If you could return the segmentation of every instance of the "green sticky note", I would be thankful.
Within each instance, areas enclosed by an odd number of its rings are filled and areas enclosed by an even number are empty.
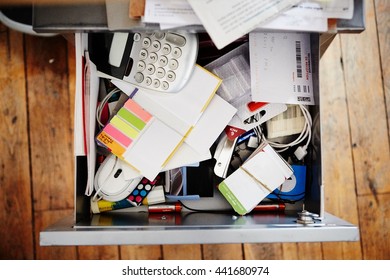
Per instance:
[[[117,115],[121,117],[121,118],[129,123],[133,126],[140,131],[141,130],[145,127],[146,123],[139,118],[135,115],[129,111],[124,108],[122,108],[118,111]]]

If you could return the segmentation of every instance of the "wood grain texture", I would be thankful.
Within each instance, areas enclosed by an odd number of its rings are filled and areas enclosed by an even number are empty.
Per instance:
[[[145,0],[131,0],[129,6],[129,17],[132,18],[139,18],[143,16],[144,15],[145,5]]]
[[[319,260],[323,259],[322,247],[322,243],[317,242],[309,243],[306,242],[302,243],[296,243],[298,260]]]
[[[71,208],[67,210],[56,210],[38,211],[34,212],[34,216],[35,226],[34,230],[35,236],[35,258],[39,260],[74,260],[78,259],[77,252],[77,246],[39,246],[39,234],[42,230],[64,218],[64,217],[72,215],[73,211]]]
[[[78,248],[77,246],[77,251],[78,259],[83,260],[115,260],[119,259],[119,246],[79,246]]]
[[[283,257],[280,259],[289,260],[298,260],[298,254],[297,243],[283,243],[282,246],[283,253]]]
[[[74,126],[73,128],[74,120],[75,102],[76,74],[75,76],[76,70],[76,64],[74,36],[68,38],[69,36],[67,38],[67,55],[68,61],[67,59],[68,77],[68,84],[69,106],[69,123],[73,125],[70,127],[71,137],[73,140],[74,134]],[[74,163],[72,160],[72,166],[71,168],[74,173]],[[73,152],[74,150],[74,144],[72,140],[72,150]],[[68,74],[70,73],[75,73],[73,74]]]
[[[127,245],[125,246],[120,246],[120,258],[124,260],[158,260],[162,259],[162,249],[160,245],[148,245],[144,246],[136,245]]]
[[[279,243],[271,244],[273,243],[255,243],[253,244],[245,244],[243,245],[244,249],[244,259],[249,260],[278,260],[283,258],[283,252],[281,244]]]
[[[383,194],[376,197],[373,195],[369,195],[359,196],[359,204],[361,241],[363,253],[363,259],[372,260],[389,260],[390,258],[390,194]]]
[[[46,38],[41,38],[26,36],[26,46],[27,80],[29,107],[29,123],[31,159],[34,205],[36,211],[52,209],[73,209],[73,202],[73,144],[72,129],[73,125],[70,121],[70,116],[68,84],[67,53],[66,42],[62,37]]]
[[[202,258],[202,250],[201,245],[197,244],[190,244],[188,245],[164,245],[162,246],[163,252],[163,258],[167,260],[201,260]]]
[[[0,110],[0,142],[2,149],[0,155],[0,196],[2,199],[2,208],[0,212],[0,220],[2,229],[0,232],[0,259],[34,259],[33,242],[33,224],[31,202],[30,163],[29,154],[27,124],[28,123],[27,112],[24,63],[23,36],[20,34],[9,30],[0,24],[0,83],[1,87]]]
[[[344,81],[344,71],[342,61],[340,42],[340,35],[336,37],[322,58],[320,65],[320,77],[322,133],[323,169],[323,181],[325,188],[325,210],[358,226],[358,215],[355,177],[354,170],[354,164],[352,154],[351,134],[349,126],[348,110],[346,92]],[[359,242],[345,242],[343,243],[324,243],[323,247],[324,259],[355,259],[361,257],[361,251]]]
[[[389,138],[383,89],[376,26],[375,13],[373,1],[366,1],[366,30],[361,34],[350,34],[341,38],[346,90],[347,94],[348,110],[349,114],[355,171],[357,190],[358,195],[372,194],[376,196],[381,193],[390,193],[390,161]]]
[[[203,250],[203,259],[206,260],[242,260],[244,257],[242,248],[244,244],[204,244],[203,246],[202,244]]]
[[[381,64],[382,75],[384,90],[387,112],[388,132],[390,138],[390,74],[390,67],[389,69],[390,61],[390,2],[386,0],[375,0],[375,5],[376,23],[378,35]]]

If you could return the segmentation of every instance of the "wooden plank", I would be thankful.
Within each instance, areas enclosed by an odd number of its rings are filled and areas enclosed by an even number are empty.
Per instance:
[[[286,260],[320,260],[324,258],[324,255],[322,249],[322,244],[318,242],[303,242],[299,243],[285,243],[282,245],[283,253],[283,259]]]
[[[269,243],[256,243],[254,244],[245,244],[243,245],[244,249],[244,256],[245,260],[267,259],[268,260],[279,260],[283,258],[283,253],[281,243],[277,243],[273,244]]]
[[[206,260],[241,260],[244,258],[243,249],[242,250],[243,245],[241,244],[204,244],[203,246],[202,244],[203,250],[203,259]]]
[[[322,244],[318,242],[309,243],[305,242],[301,243],[297,243],[297,251],[298,259],[301,260],[319,260],[323,259],[322,246],[321,247]]]
[[[26,101],[25,74],[24,69],[23,36],[19,33],[9,30],[0,23],[0,83],[1,87],[0,92],[0,117],[1,121],[0,130],[0,142],[2,149],[0,156],[0,196],[2,199],[2,209],[0,212],[0,221],[2,229],[0,232],[0,259],[33,259],[33,233],[31,199],[31,188],[29,166],[29,158]]]
[[[357,198],[355,189],[356,185],[355,180],[348,112],[346,93],[344,82],[344,75],[340,44],[340,37],[337,35],[333,42],[329,47],[320,62],[320,78],[322,134],[323,180],[325,188],[325,210],[358,226]],[[323,243],[324,259],[352,259],[361,257],[361,251],[360,244],[356,242],[346,242],[342,243]]]
[[[366,1],[366,30],[360,34],[350,34],[341,38],[342,46],[342,52],[345,74],[345,81],[347,94],[349,115],[351,126],[351,132],[355,172],[358,195],[388,193],[390,192],[390,164],[389,137],[387,123],[380,63],[376,27],[376,22],[373,1]]]
[[[119,259],[119,247],[117,246],[81,246],[77,247],[77,255],[79,260],[115,260]]]
[[[162,249],[160,245],[147,245],[143,246],[137,245],[128,245],[124,246],[120,246],[120,253],[121,259],[128,260],[158,260],[162,259]]]
[[[131,0],[129,6],[129,17],[135,19],[139,19],[144,15],[145,5],[145,0]]]
[[[35,243],[36,245],[35,249],[36,259],[41,260],[77,260],[77,255],[76,246],[39,246],[39,232],[46,228],[50,225],[67,216],[72,215],[73,211],[71,209],[67,210],[58,210],[38,211],[34,212],[35,228]]]
[[[74,108],[76,76],[76,68],[75,53],[74,36],[73,34],[67,34],[63,37],[66,39],[67,55],[68,81],[69,103],[69,119],[71,124],[75,123],[74,122]],[[83,260],[112,260],[119,259],[119,246],[78,246],[77,249],[77,253],[78,259]],[[73,124],[71,131],[72,140],[73,138]],[[74,170],[73,163],[72,165],[72,170]]]
[[[67,63],[68,71],[68,81],[69,103],[69,118],[71,126],[71,134],[72,140],[74,136],[74,115],[75,103],[76,81],[76,61],[74,37],[67,36],[67,55],[68,59]],[[73,145],[73,141],[72,142],[72,151],[74,150]],[[74,168],[72,165],[72,170],[74,170]]]
[[[386,0],[375,0],[375,8],[377,29],[378,35],[380,54],[382,70],[382,76],[384,85],[384,89],[386,105],[388,128],[390,127],[390,66],[389,68],[390,62],[390,2]],[[388,131],[390,138],[390,128]]]
[[[197,244],[193,244],[188,245],[166,245],[162,246],[163,254],[163,258],[166,260],[201,260],[202,256],[201,245]]]
[[[283,259],[286,260],[298,260],[298,247],[297,243],[283,243],[282,245],[283,255]]]
[[[72,129],[73,125],[70,121],[68,82],[66,40],[61,37],[47,38],[26,36],[26,52],[29,120],[31,145],[32,171],[34,206],[36,210],[61,209],[72,209],[74,203],[73,194],[74,190],[73,169],[73,144]]]
[[[364,259],[390,259],[390,246],[389,242],[390,238],[389,233],[390,232],[389,211],[390,206],[388,202],[390,198],[389,194],[381,194],[374,196],[375,195],[360,196],[358,201],[360,216],[360,227]],[[387,120],[388,126],[390,123],[390,70],[389,66],[390,40],[389,28],[390,14],[390,5],[389,1],[381,0],[375,0],[375,6],[376,20],[379,44],[383,84],[386,104]]]
[[[359,206],[361,239],[363,254],[363,259],[370,260],[390,260],[390,202],[390,194],[382,194],[375,197],[374,195],[366,195],[358,197]]]

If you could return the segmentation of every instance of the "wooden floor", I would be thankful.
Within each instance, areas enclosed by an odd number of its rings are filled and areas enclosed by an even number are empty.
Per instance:
[[[384,0],[366,1],[366,31],[361,34],[344,34],[336,37],[321,61],[321,80],[325,186],[326,190],[326,210],[359,226],[360,242],[304,243],[186,245],[152,246],[39,247],[39,232],[47,226],[73,211],[73,107],[75,62],[73,45],[61,37],[49,38],[33,37],[12,31],[0,25],[0,199],[3,209],[0,213],[0,259],[7,259],[386,259],[390,259],[390,153],[389,149],[390,83],[390,1]]]

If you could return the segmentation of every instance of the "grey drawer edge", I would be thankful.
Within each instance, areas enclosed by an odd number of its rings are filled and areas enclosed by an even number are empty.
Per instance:
[[[207,226],[203,227],[182,227],[178,226],[162,227],[126,228],[104,228],[100,229],[92,228],[74,228],[74,222],[73,217],[68,217],[51,226],[40,233],[40,246],[71,246],[94,245],[124,245],[135,244],[140,245],[163,244],[202,244],[225,243],[258,243],[291,242],[314,242],[359,241],[359,231],[357,227],[330,214],[326,213],[322,224],[314,226],[308,226],[296,224],[263,225],[234,227],[230,226],[222,227]]]
[[[53,32],[62,33],[90,31],[111,31],[108,27],[106,9],[105,3],[97,3],[93,5],[76,4],[59,7],[55,5],[35,5],[33,8],[33,28],[35,32],[42,33]],[[363,0],[354,0],[354,13],[352,19],[343,20],[341,19],[337,20],[337,33],[359,33],[365,30],[365,17],[364,13],[365,5]],[[159,27],[155,24],[149,23],[145,24],[140,22],[137,26],[123,30],[128,30],[132,29],[137,30],[154,30]],[[185,26],[185,30],[204,32],[205,28],[201,25]],[[260,31],[264,29],[259,29]]]

